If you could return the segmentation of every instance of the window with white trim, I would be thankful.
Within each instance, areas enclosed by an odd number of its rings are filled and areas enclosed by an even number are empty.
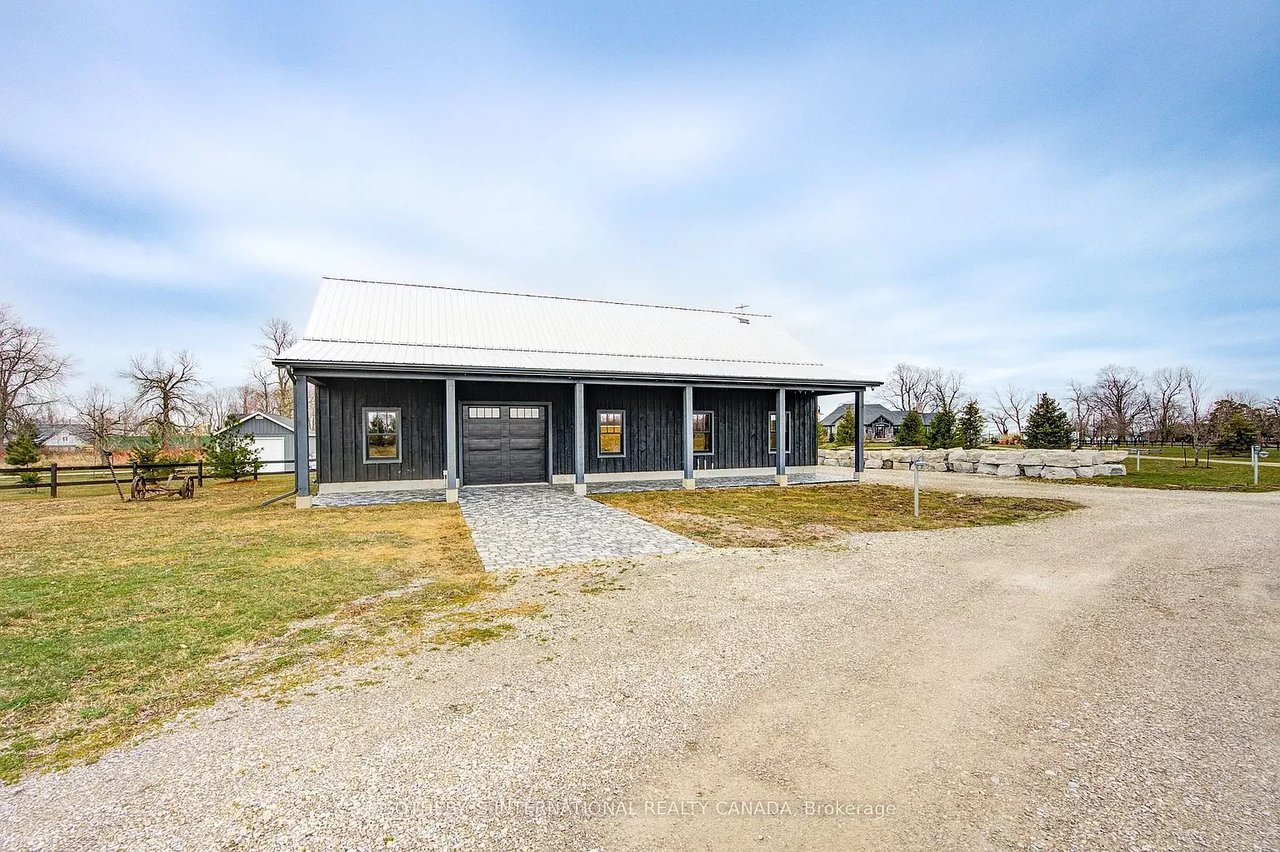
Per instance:
[[[768,453],[777,453],[777,412],[772,410],[769,414],[768,433]],[[792,452],[794,428],[794,417],[790,411],[786,419],[785,441],[787,454]]]
[[[469,406],[467,415],[469,419],[496,419],[500,418],[500,408],[494,406],[490,407],[484,406]]]
[[[695,454],[709,455],[714,453],[714,433],[713,429],[714,421],[713,413],[709,411],[695,411],[692,418],[693,444],[693,450]]]
[[[509,409],[509,416],[513,419],[539,419],[542,415],[542,409],[539,407],[513,407]]]
[[[625,413],[620,410],[599,410],[597,414],[597,451],[599,456],[606,457],[612,456],[616,457],[625,455],[625,444],[624,429]]]
[[[364,459],[365,463],[399,462],[401,457],[399,435],[401,422],[399,408],[366,408],[363,412],[365,454]]]

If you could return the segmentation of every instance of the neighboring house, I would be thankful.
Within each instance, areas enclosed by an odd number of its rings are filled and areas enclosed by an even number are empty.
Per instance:
[[[218,430],[211,434],[216,435],[232,430],[240,434],[248,434],[254,437],[254,448],[263,463],[262,472],[285,472],[294,469],[295,452],[294,425],[292,421],[277,415],[255,411],[238,420],[235,424]],[[309,461],[314,462],[316,445],[315,432],[308,435]]]
[[[36,432],[35,443],[39,446],[47,448],[88,448],[93,444],[83,430],[73,424],[56,423],[42,425],[37,427]]]
[[[301,340],[273,362],[288,367],[295,379],[295,423],[307,422],[307,385],[316,389],[317,474],[321,493],[444,487],[447,500],[456,500],[458,487],[515,483],[571,483],[584,494],[587,482],[674,478],[693,488],[696,477],[774,473],[782,484],[788,471],[813,471],[817,466],[816,423],[818,394],[861,393],[881,383],[843,374],[820,363],[773,318],[755,314],[383,282],[325,279]],[[304,467],[298,465],[299,505],[309,505]],[[776,453],[780,409],[784,452]]]
[[[863,405],[864,438],[868,441],[893,441],[907,412],[891,409],[879,404],[872,403]],[[837,426],[844,413],[852,405],[848,403],[841,405],[821,420],[821,425],[826,433],[826,440],[834,441]],[[922,418],[927,426],[932,420],[935,412],[922,412]]]

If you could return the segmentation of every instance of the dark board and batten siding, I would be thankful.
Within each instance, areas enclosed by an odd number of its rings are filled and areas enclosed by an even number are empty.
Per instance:
[[[683,466],[682,430],[683,404],[681,388],[614,385],[586,386],[587,473],[610,473],[682,470]],[[768,449],[769,414],[775,409],[776,395],[774,391],[707,388],[694,388],[694,410],[713,412],[714,453],[694,456],[696,470],[774,467],[776,458]],[[792,452],[787,459],[790,466],[807,466],[817,464],[816,420],[817,406],[814,393],[788,393],[787,411],[794,420]],[[597,412],[603,410],[624,410],[625,455],[621,457],[598,457]]]
[[[441,380],[326,379],[316,387],[317,473],[321,483],[442,479],[445,462],[443,425],[444,407],[444,386]],[[401,412],[401,462],[364,463],[362,409],[374,407],[400,408]]]
[[[326,379],[317,389],[318,474],[322,483],[438,479],[443,476],[444,461],[443,410],[444,384],[442,380]],[[681,418],[683,413],[682,390],[677,387],[589,384],[585,387],[586,465],[587,473],[618,473],[679,470],[683,467]],[[768,418],[777,398],[773,390],[694,388],[694,409],[713,411],[714,453],[695,456],[696,469],[772,468],[776,458],[768,450]],[[571,383],[458,381],[458,402],[541,403],[549,405],[552,469],[555,474],[573,474],[573,386]],[[402,462],[364,464],[362,409],[382,406],[402,409]],[[793,420],[793,450],[787,459],[790,466],[816,465],[816,395],[804,391],[787,393],[789,417]],[[625,455],[619,458],[598,456],[597,411],[624,410]]]

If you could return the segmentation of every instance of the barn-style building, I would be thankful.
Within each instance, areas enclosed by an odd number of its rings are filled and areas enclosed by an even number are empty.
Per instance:
[[[295,459],[304,459],[309,385],[315,386],[316,466],[319,494],[440,488],[454,501],[460,488],[519,483],[571,484],[582,494],[589,482],[671,478],[692,489],[703,477],[769,475],[785,485],[789,474],[816,470],[818,395],[853,392],[857,399],[880,382],[843,375],[811,355],[773,318],[758,314],[350,279],[324,279],[301,341],[277,359],[295,378]],[[306,464],[297,463],[298,506],[310,506]]]

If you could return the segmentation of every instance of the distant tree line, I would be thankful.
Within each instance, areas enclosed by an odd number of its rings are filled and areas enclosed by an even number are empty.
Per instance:
[[[964,372],[902,363],[895,365],[878,394],[885,405],[907,412],[895,438],[897,444],[909,446],[975,446],[991,441],[1038,447],[1171,444],[1186,444],[1197,457],[1209,446],[1220,452],[1246,452],[1252,443],[1280,445],[1280,396],[1268,400],[1249,390],[1232,390],[1211,398],[1206,373],[1189,367],[1163,367],[1147,373],[1113,364],[1100,368],[1091,382],[1071,381],[1062,400],[1010,383],[993,391],[985,408],[965,391]],[[967,400],[957,413],[957,400]],[[847,442],[838,429],[837,442]],[[932,416],[926,427],[924,414]],[[988,422],[994,433],[985,431]]]
[[[257,411],[293,417],[293,384],[288,372],[269,363],[295,343],[297,337],[289,321],[274,317],[261,326],[244,382],[237,386],[214,387],[201,377],[198,359],[188,351],[139,353],[131,358],[127,367],[118,373],[124,387],[122,394],[99,384],[73,396],[63,393],[67,382],[74,374],[74,360],[60,350],[51,332],[24,323],[9,305],[0,304],[0,440],[10,464],[28,458],[40,425],[56,423],[72,425],[93,446],[102,451],[129,448],[137,458],[155,458],[181,447],[191,447],[229,422],[229,418]]]

